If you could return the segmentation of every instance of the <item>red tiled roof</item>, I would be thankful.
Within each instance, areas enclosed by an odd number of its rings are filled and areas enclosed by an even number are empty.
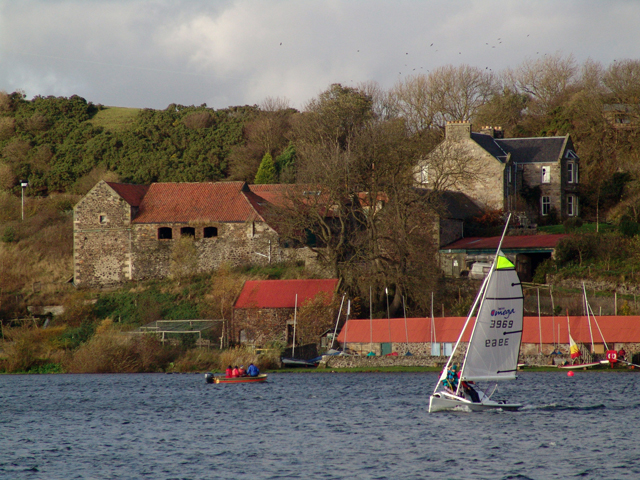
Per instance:
[[[120,183],[106,182],[108,186],[112,188],[117,193],[128,203],[132,206],[138,207],[142,201],[150,186],[146,185],[122,184]]]
[[[263,220],[247,198],[244,182],[221,182],[215,183],[155,183],[150,186],[140,205],[139,213],[133,223],[186,223],[191,221],[228,222],[244,222],[256,219]]]
[[[298,296],[298,307],[313,298],[319,293],[323,292],[327,294],[327,301],[331,300],[334,294],[338,284],[338,279],[314,279],[310,280],[267,280],[249,281],[245,282],[242,290],[233,308],[294,308],[296,295]]]
[[[405,321],[402,317],[394,319],[375,319],[371,321],[367,319],[349,320],[338,336],[338,341],[346,342],[365,343],[371,342],[376,343],[392,342],[399,343],[407,342],[407,331],[410,343],[431,343],[431,318],[408,318],[406,322],[407,328],[405,332]],[[602,335],[608,344],[619,343],[640,342],[640,316],[603,316],[597,318],[597,324],[591,319],[591,327],[594,343],[603,343]],[[524,317],[522,344],[540,344],[540,324],[542,328],[542,344],[560,343],[569,344],[566,317],[540,317]],[[465,322],[466,317],[438,317],[434,319],[436,341],[440,343],[455,343]],[[591,338],[587,317],[583,316],[570,316],[571,335],[576,342],[590,344]],[[463,338],[464,342],[468,341],[471,331],[471,321]],[[558,325],[561,331],[558,335]],[[603,332],[601,336],[598,327]]]
[[[532,235],[510,236],[505,236],[502,246],[503,249],[522,248],[553,248],[557,245],[559,241],[570,236],[566,234],[551,234],[547,235]],[[501,237],[498,236],[494,237],[471,237],[458,240],[442,248],[444,250],[467,249],[490,249],[495,250],[498,246]]]

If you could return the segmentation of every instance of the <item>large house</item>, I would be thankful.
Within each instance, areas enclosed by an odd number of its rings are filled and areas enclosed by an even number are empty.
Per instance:
[[[579,212],[577,188],[579,179],[578,174],[579,159],[569,135],[549,137],[515,138],[503,138],[503,130],[495,127],[486,127],[479,132],[473,132],[471,122],[448,122],[445,128],[445,139],[418,166],[415,177],[417,182],[427,188],[433,183],[450,184],[449,189],[462,191],[488,208],[512,211],[534,210],[540,217],[553,216],[564,218],[577,216]],[[458,175],[458,182],[450,181]]]
[[[100,181],[74,208],[74,283],[78,286],[108,286],[131,280],[168,277],[181,268],[187,268],[192,273],[210,271],[224,264],[234,265],[278,261],[301,261],[313,267],[317,256],[308,248],[291,248],[280,242],[276,228],[267,221],[265,211],[269,202],[254,192],[245,182],[191,183],[156,183],[149,185],[133,185]],[[277,186],[271,186],[268,193],[273,198],[277,198]]]

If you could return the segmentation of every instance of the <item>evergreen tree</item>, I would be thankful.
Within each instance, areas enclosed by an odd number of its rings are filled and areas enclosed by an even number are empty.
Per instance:
[[[256,184],[272,184],[277,183],[277,175],[275,165],[272,157],[270,153],[266,153],[263,158],[257,172],[254,182]]]
[[[276,167],[279,177],[280,183],[295,183],[295,162],[296,154],[295,147],[291,142],[287,147],[276,159]]]

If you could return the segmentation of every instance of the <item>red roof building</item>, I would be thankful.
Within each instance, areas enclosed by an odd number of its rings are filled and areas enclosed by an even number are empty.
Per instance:
[[[263,345],[275,342],[293,343],[294,325],[297,304],[299,314],[301,308],[315,300],[320,301],[320,307],[314,313],[314,318],[300,319],[298,335],[304,330],[306,339],[297,338],[296,342],[316,343],[320,341],[320,335],[333,325],[335,321],[333,303],[338,285],[339,279],[319,279],[299,280],[269,280],[247,281],[235,303],[230,335],[233,342],[242,344]],[[310,357],[318,355],[314,344],[314,352]]]
[[[266,280],[246,281],[242,290],[233,307],[245,309],[252,308],[264,309],[269,308],[294,308],[297,300],[297,305],[299,306],[320,294],[324,295],[327,299],[326,304],[330,303],[336,290],[339,279],[311,279],[307,280]]]
[[[409,318],[379,319],[363,319],[349,320],[338,335],[338,342],[351,344],[380,344],[385,343],[400,344],[404,343],[415,344],[452,344],[457,341],[466,320],[466,317],[435,317],[433,321],[435,327],[432,331],[432,319],[428,318]],[[589,322],[586,316],[571,316],[569,319],[571,335],[574,340],[587,346],[595,345],[595,353],[603,353],[604,344],[616,350],[623,344],[627,345],[627,351],[635,351],[631,344],[640,344],[640,316],[600,316],[595,322],[592,317]],[[558,344],[561,350],[567,350],[569,343],[567,317],[536,317],[526,316],[524,320],[521,354],[531,349],[531,353],[537,353],[542,345],[543,353],[550,353]],[[462,342],[468,342],[471,332],[471,322],[462,338]]]

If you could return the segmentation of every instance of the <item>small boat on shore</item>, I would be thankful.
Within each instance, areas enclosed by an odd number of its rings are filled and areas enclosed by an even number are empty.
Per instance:
[[[213,383],[217,384],[222,383],[260,383],[265,382],[267,378],[267,374],[260,374],[254,377],[249,376],[235,377],[227,377],[223,375],[215,375],[211,373],[205,373],[205,379],[207,383]]]

